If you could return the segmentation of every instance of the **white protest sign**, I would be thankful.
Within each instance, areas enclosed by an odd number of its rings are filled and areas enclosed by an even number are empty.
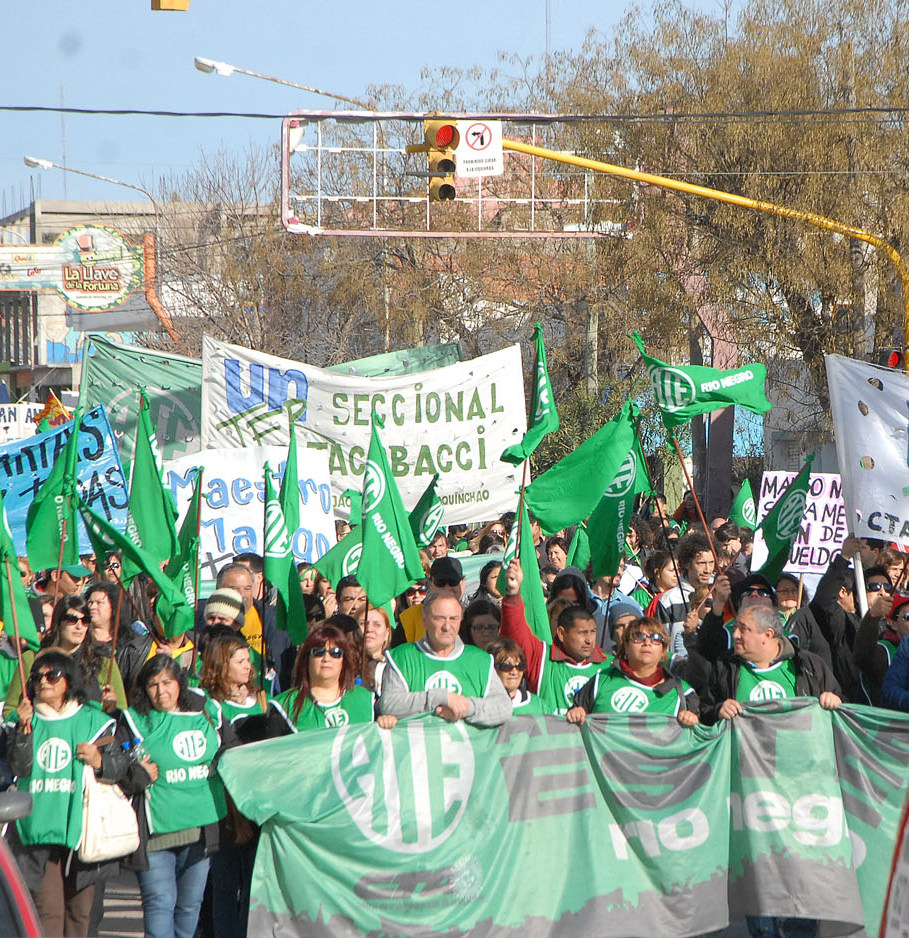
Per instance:
[[[839,475],[835,473],[811,473],[809,479],[809,489],[803,521],[792,547],[785,571],[797,574],[823,574],[834,556],[838,553],[847,534],[846,513],[842,497],[842,488]],[[763,520],[776,503],[788,483],[797,476],[797,472],[765,471],[762,476],[757,507],[757,518]],[[751,569],[758,570],[767,558],[767,550],[761,532],[756,531]]]
[[[436,472],[440,475],[437,491],[445,510],[445,524],[496,518],[513,507],[520,469],[499,460],[505,448],[521,440],[527,426],[520,350],[517,345],[468,361],[416,374],[371,378],[334,372],[205,338],[203,344],[202,438],[204,447],[247,447],[265,444],[287,446],[289,413],[295,424],[302,466],[314,451],[327,454],[335,507],[346,517],[348,507],[337,499],[348,488],[362,490],[373,408],[386,423],[380,435],[405,506],[411,510]]]
[[[456,149],[456,175],[461,178],[475,178],[494,175],[503,175],[504,169],[502,138],[502,122],[493,120],[460,120],[456,122],[459,138],[459,143]]]
[[[22,440],[35,435],[36,431],[35,415],[43,409],[44,405],[40,403],[9,403],[0,405],[0,444]]]
[[[248,552],[263,554],[264,499],[264,465],[267,460],[272,471],[275,488],[279,488],[287,453],[286,447],[276,446],[203,450],[165,463],[164,482],[173,493],[182,519],[193,492],[194,467],[203,466],[203,497],[200,527],[200,563],[202,580],[212,580],[217,571],[237,553]],[[329,550],[336,540],[326,450],[310,452],[299,457],[300,527],[292,536],[296,561],[313,562]]]
[[[826,355],[825,359],[838,459],[849,523],[856,536],[882,539],[909,546],[909,468],[906,463],[909,444],[909,378],[905,373],[834,355]]]

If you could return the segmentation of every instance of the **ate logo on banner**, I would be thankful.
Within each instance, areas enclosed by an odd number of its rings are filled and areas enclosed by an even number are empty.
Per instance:
[[[668,367],[652,368],[650,372],[655,397],[658,405],[662,409],[671,413],[680,410],[694,402],[697,394],[695,385],[691,377],[680,370]]]
[[[178,733],[175,737],[173,743],[173,749],[175,753],[181,760],[189,762],[199,760],[205,755],[207,748],[207,741],[204,733],[198,730],[189,730]]]
[[[778,536],[784,540],[792,538],[798,533],[801,521],[805,512],[807,492],[797,491],[789,495],[781,507],[777,526]]]
[[[630,451],[617,472],[612,482],[604,494],[610,497],[620,497],[626,495],[630,490],[635,480],[637,472],[637,458],[634,452]]]
[[[621,688],[613,693],[610,702],[612,707],[616,712],[637,713],[646,711],[649,702],[646,694],[638,688],[629,686]]]
[[[419,530],[420,530],[421,539],[426,542],[430,541],[439,529],[444,512],[444,507],[441,502],[437,502],[428,509],[421,521]]]
[[[332,747],[331,770],[335,789],[360,832],[372,843],[397,853],[422,854],[435,850],[457,830],[466,809],[475,777],[475,755],[466,730],[460,723],[437,727],[434,723],[430,732],[423,723],[406,725],[406,731],[393,733],[378,731],[364,736],[361,727],[344,727],[339,730]]]
[[[348,552],[345,556],[342,562],[342,576],[348,576],[356,573],[358,568],[362,551],[362,543],[356,543]]]
[[[753,498],[745,501],[742,507],[742,516],[749,526],[753,528],[756,526],[757,517],[756,516],[756,506]]]
[[[60,738],[54,737],[44,742],[37,750],[37,760],[40,767],[46,772],[55,773],[62,771],[69,765],[72,759],[72,751],[68,743]]]
[[[379,467],[373,461],[367,461],[365,467],[364,484],[362,500],[362,515],[366,515],[379,505],[385,496],[386,486],[384,475]]]

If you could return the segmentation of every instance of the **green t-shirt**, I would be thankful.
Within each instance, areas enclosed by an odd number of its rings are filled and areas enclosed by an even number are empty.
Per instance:
[[[516,695],[512,700],[512,711],[514,716],[529,715],[546,715],[547,711],[542,700],[539,696],[525,691],[524,697],[520,698]]]
[[[469,697],[484,697],[492,680],[499,680],[494,671],[494,663],[492,657],[477,646],[463,645],[460,650],[447,657],[437,656],[422,642],[403,644],[386,652],[387,665],[397,672],[410,692],[426,691],[441,688]]]
[[[595,674],[612,663],[610,658],[602,662],[589,662],[585,664],[579,664],[564,660],[553,660],[551,656],[551,645],[544,650],[542,667],[536,691],[542,700],[546,714],[565,715],[574,704],[574,696]]]
[[[163,712],[153,710],[146,716],[130,708],[124,714],[135,736],[140,739],[149,757],[158,767],[158,778],[146,791],[145,804],[150,834],[170,833],[213,823],[226,816],[225,794],[219,775],[210,773],[211,766],[220,746],[221,708],[215,700],[207,699],[202,712],[180,711]]]
[[[304,702],[296,721],[291,718],[299,690],[295,689],[285,691],[269,702],[269,706],[275,709],[282,716],[293,731],[297,732],[330,727],[339,727],[354,723],[369,723],[374,719],[374,695],[362,686],[355,686],[337,700],[329,703],[318,703],[310,698]]]
[[[592,713],[661,713],[677,716],[682,706],[681,698],[676,690],[660,695],[655,693],[654,688],[634,680],[615,666],[600,670],[593,678],[594,682],[593,692],[594,698]],[[682,691],[687,694],[693,689],[686,682],[682,681]]]
[[[18,790],[31,793],[34,806],[30,815],[15,822],[23,844],[58,844],[74,850],[78,846],[82,832],[82,796],[84,764],[76,758],[76,746],[83,742],[93,742],[100,737],[113,733],[114,721],[97,707],[90,705],[80,705],[65,716],[43,717],[36,710],[32,720],[33,761],[31,774],[16,781]]]
[[[736,693],[736,699],[740,702],[760,702],[791,697],[795,697],[796,674],[793,659],[789,658],[777,662],[768,668],[758,669],[746,663],[741,664]]]

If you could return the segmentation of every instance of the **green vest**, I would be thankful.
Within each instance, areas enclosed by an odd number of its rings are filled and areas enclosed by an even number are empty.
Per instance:
[[[11,658],[4,654],[0,654],[0,697],[5,698],[10,685],[19,665],[16,657]]]
[[[653,688],[630,678],[617,667],[611,667],[598,672],[594,678],[594,703],[591,713],[661,713],[677,716],[681,708],[681,700],[679,694],[674,690],[661,696],[656,694]],[[690,691],[690,686],[683,681],[682,686],[683,692]]]
[[[82,793],[84,764],[75,757],[76,747],[81,742],[93,742],[100,737],[114,732],[114,720],[93,705],[81,705],[70,716],[45,718],[35,712],[32,721],[33,762],[31,775],[19,778],[16,789],[32,793],[33,803],[32,814],[15,822],[23,844],[58,844],[74,850],[78,846],[82,832]]]
[[[295,722],[292,717],[294,707],[299,691],[295,689],[285,691],[269,702],[269,706],[273,707],[285,720],[294,732],[333,727],[339,727],[354,723],[365,723],[372,722],[374,718],[374,695],[362,686],[355,686],[339,699],[327,704],[318,703],[308,698],[304,703]]]
[[[756,669],[746,663],[741,664],[736,693],[736,700],[743,703],[750,702],[754,703],[795,696],[796,676],[793,658],[780,661],[766,669]]]
[[[148,715],[143,715],[130,708],[123,713],[135,736],[141,740],[150,759],[158,766],[159,777],[146,791],[145,804],[150,833],[157,834],[174,832],[213,823],[226,816],[225,791],[219,777],[209,775],[211,764],[220,746],[219,728],[223,719],[218,702],[207,699],[203,712],[164,712],[152,710]]]
[[[436,656],[422,642],[405,644],[386,652],[386,661],[401,677],[410,693],[442,688],[469,697],[484,697],[491,680],[499,680],[494,673],[494,663],[490,655],[475,645],[463,645],[460,650],[447,657]]]
[[[223,717],[231,724],[251,716],[263,714],[265,712],[259,704],[258,699],[254,699],[252,703],[247,705],[241,704],[225,699],[220,702]]]
[[[551,647],[547,646],[543,655],[543,662],[536,692],[542,700],[546,713],[557,715],[565,715],[574,704],[574,696],[587,682],[592,677],[611,663],[611,658],[603,662],[589,662],[585,664],[578,664],[565,660],[553,660],[551,656]]]
[[[526,695],[521,701],[516,697],[512,699],[513,716],[530,715],[547,715],[547,711],[540,697],[531,693],[526,693]]]

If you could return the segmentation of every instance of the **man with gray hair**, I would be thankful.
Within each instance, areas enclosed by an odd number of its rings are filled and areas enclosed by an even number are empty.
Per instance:
[[[712,663],[707,691],[701,702],[701,722],[714,724],[720,719],[732,720],[743,712],[744,705],[797,696],[815,696],[824,709],[834,709],[840,705],[842,692],[831,670],[821,657],[795,647],[785,635],[783,619],[774,606],[754,605],[745,607],[736,617],[733,632],[733,648]]]
[[[379,712],[401,718],[430,711],[451,722],[462,720],[480,726],[498,726],[512,717],[511,700],[495,670],[492,657],[477,646],[464,644],[458,636],[462,614],[460,600],[449,591],[436,589],[428,595],[421,607],[425,634],[423,638],[387,651],[382,690],[378,703]]]

